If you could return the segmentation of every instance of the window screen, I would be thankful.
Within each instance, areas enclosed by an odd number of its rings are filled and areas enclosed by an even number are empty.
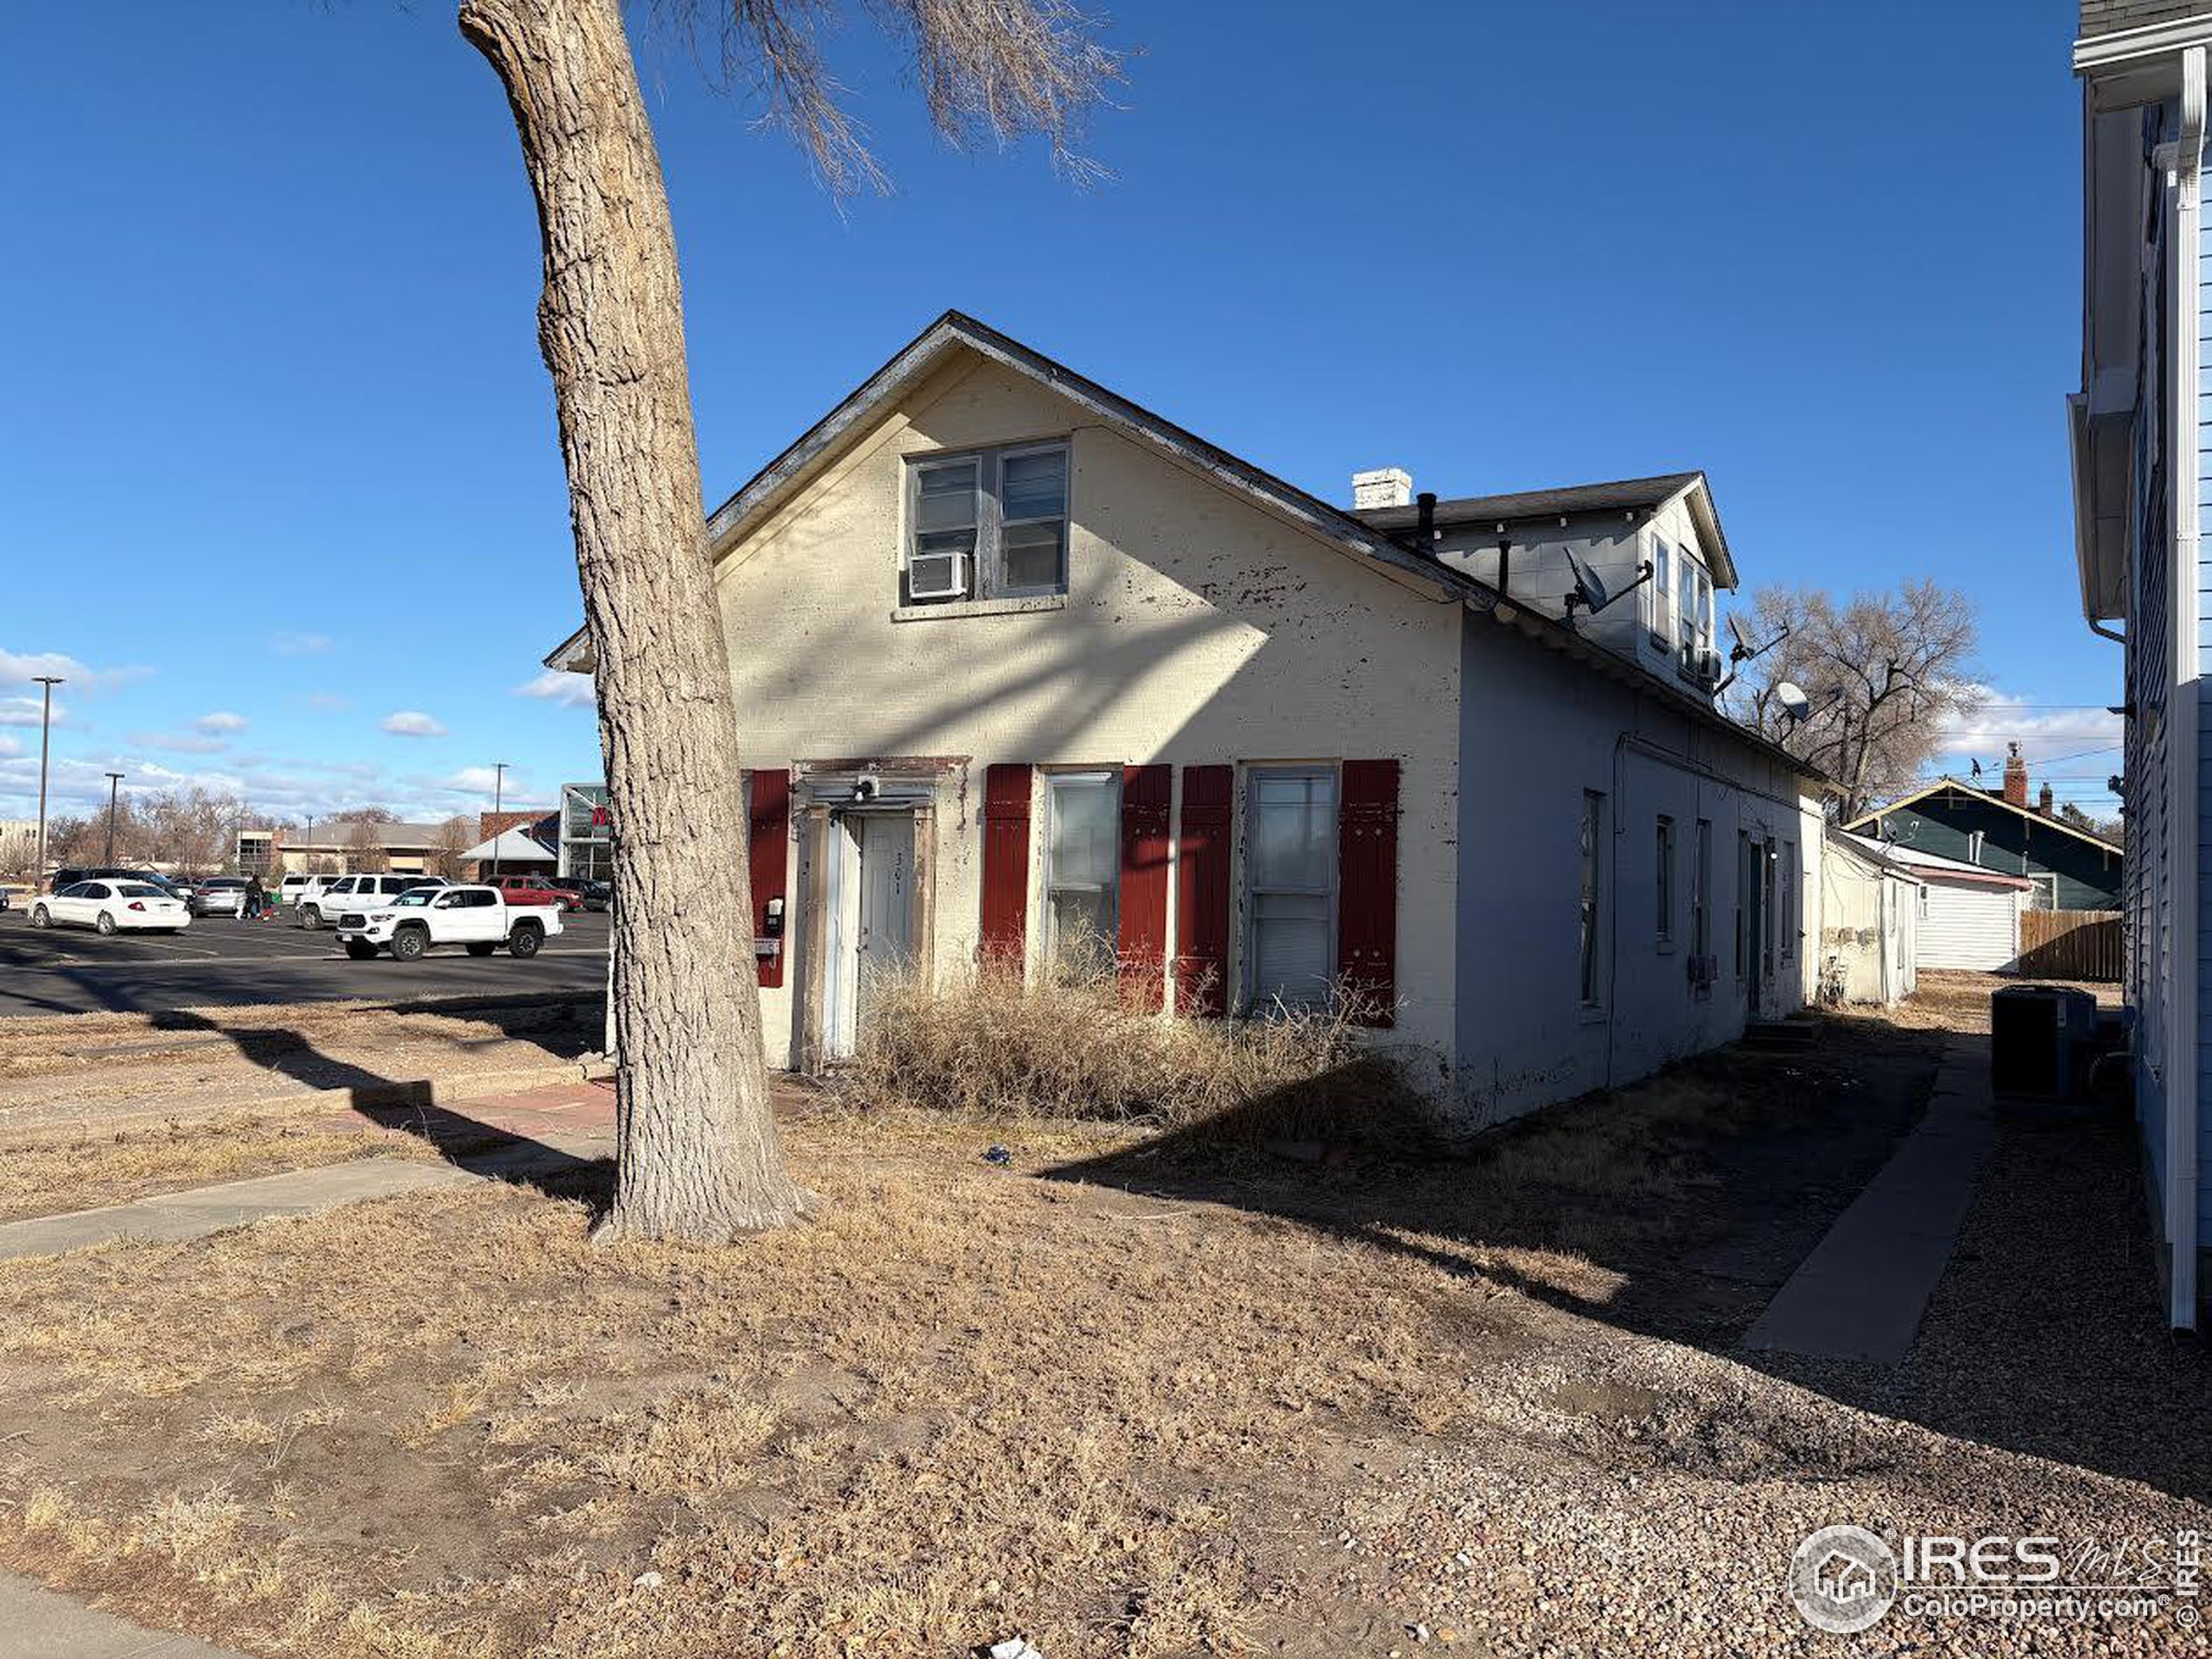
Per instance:
[[[1253,1005],[1317,1006],[1326,1002],[1335,973],[1334,905],[1337,859],[1337,776],[1333,769],[1255,769],[1249,785],[1246,859],[1250,906],[1248,983]]]

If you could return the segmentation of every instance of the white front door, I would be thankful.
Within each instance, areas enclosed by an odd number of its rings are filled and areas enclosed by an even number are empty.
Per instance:
[[[915,825],[911,814],[871,814],[861,818],[859,839],[861,878],[855,982],[856,1026],[864,1028],[880,980],[904,973],[912,966],[913,951],[912,893]]]
[[[851,1058],[880,979],[910,966],[914,952],[913,901],[915,822],[912,813],[887,811],[833,815],[823,836],[823,907],[820,936],[823,943],[822,1031],[825,1058],[835,1060]]]

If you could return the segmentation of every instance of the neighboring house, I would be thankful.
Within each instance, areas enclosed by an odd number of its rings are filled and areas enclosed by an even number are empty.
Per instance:
[[[1878,843],[1882,855],[1907,868],[1923,887],[1916,944],[1916,968],[2003,972],[2015,968],[2021,951],[2022,913],[2031,906],[2034,887],[2031,878],[1986,868],[1897,842]]]
[[[240,868],[269,877],[287,873],[299,873],[326,865],[340,869],[348,868],[357,856],[355,844],[362,826],[353,822],[318,822],[309,828],[247,829],[239,832],[236,855]],[[421,874],[435,862],[443,831],[442,823],[390,823],[369,825],[391,870],[404,874]]]
[[[1832,830],[1821,868],[1820,982],[1824,995],[1851,1003],[1891,1006],[1913,995],[1917,984],[1919,917],[1924,906],[1926,884],[1913,868],[1878,842]]]
[[[711,516],[710,527],[749,780],[754,916],[768,1059],[817,1067],[850,1053],[880,972],[906,967],[942,984],[994,957],[1031,975],[1103,938],[1133,997],[1200,1015],[1321,1001],[1341,982],[1375,1008],[1377,1040],[1402,1046],[1470,1128],[1646,1072],[1803,1004],[1823,830],[1819,779],[1716,710],[1703,657],[1681,672],[1673,640],[1711,638],[1711,588],[1736,579],[1701,475],[1535,497],[1413,501],[1403,474],[1362,476],[1363,513],[1325,504],[975,321],[948,312]],[[1568,623],[1571,579],[1559,541],[1601,524],[1619,566],[1660,553],[1689,578]],[[1510,543],[1504,588],[1460,550]],[[590,649],[579,634],[547,661],[588,672]]]
[[[2083,344],[2081,390],[2069,397],[2080,603],[2092,630],[2123,644],[2126,853],[2121,904],[2127,936],[2125,997],[2134,1013],[2134,1091],[2174,1325],[2195,1329],[2199,1317],[2200,1254],[2212,1227],[2212,1192],[2200,1178],[2212,1118],[2202,1107],[2212,1031],[2199,963],[2207,948],[2204,805],[2209,784],[2200,650],[2211,592],[2200,536],[2206,373],[2201,288],[2212,271],[2202,217],[2208,45],[2212,45],[2212,5],[2160,0],[2089,0],[2073,58],[2084,83]]]
[[[2003,873],[2027,876],[2033,884],[2031,908],[2075,911],[2117,911],[2120,906],[2123,851],[2119,845],[2055,815],[2047,784],[2037,806],[2030,806],[2028,772],[2015,743],[2008,759],[2001,791],[1994,792],[1948,777],[1864,815],[1847,826],[1848,830]]]

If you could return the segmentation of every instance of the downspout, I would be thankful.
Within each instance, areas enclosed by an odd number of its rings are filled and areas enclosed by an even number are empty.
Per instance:
[[[2196,802],[2199,743],[2198,494],[2197,419],[2200,362],[2197,309],[2202,252],[2200,245],[2201,174],[2206,102],[2206,49],[2196,45],[2182,54],[2181,124],[2175,162],[2177,267],[2170,283],[2170,319],[2174,369],[2169,431],[2172,536],[2169,579],[2172,645],[2168,802]],[[2200,1010],[2198,960],[2201,944],[2198,836],[2192,832],[2177,850],[2169,842],[2173,906],[2171,1005],[2166,1031],[2167,1236],[2169,1243],[2170,1323],[2178,1330],[2197,1326],[2197,1224]]]
[[[2114,630],[2096,618],[2087,618],[2086,621],[2088,627],[2094,634],[2125,646],[2127,642],[2126,635]]]

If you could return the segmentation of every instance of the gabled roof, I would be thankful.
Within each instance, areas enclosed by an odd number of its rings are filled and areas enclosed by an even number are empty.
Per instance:
[[[1528,523],[1599,512],[1654,512],[1687,493],[1719,586],[1733,590],[1739,582],[1704,472],[1694,470],[1652,476],[1509,493],[1440,499],[1435,505],[1435,525],[1443,530]],[[1410,531],[1418,524],[1419,507],[1409,505],[1363,510],[1356,515],[1374,526],[1395,532]]]
[[[1882,854],[1893,861],[1910,867],[1917,878],[2009,889],[2031,890],[2036,883],[2025,875],[1993,870],[1946,855],[1895,842],[1879,843]],[[1851,836],[1864,845],[1866,838]]]
[[[1974,802],[1995,806],[2042,827],[2054,829],[2114,855],[2124,855],[2124,849],[2117,843],[2056,817],[2008,802],[2001,795],[1946,775],[1935,782],[1890,803],[1870,810],[1845,827],[1853,830],[1877,822],[1888,814],[1907,809],[1938,791],[1954,789],[1974,798]]]
[[[538,861],[557,858],[558,853],[518,827],[512,827],[461,855],[462,859],[477,861]]]
[[[1832,848],[1837,851],[1885,873],[1916,881],[1923,880],[1923,873],[1916,870],[1905,861],[1893,855],[1888,843],[1832,827],[1827,830],[1827,839]]]
[[[949,309],[709,516],[709,544],[726,547],[923,380],[963,347],[1009,368],[1084,409],[1109,425],[1208,476],[1276,517],[1298,524],[1389,580],[1432,588],[1440,599],[1456,599],[1525,635],[1636,689],[1816,783],[1830,782],[1818,769],[1714,709],[1580,633],[1568,624],[1534,612],[1463,571],[1402,543],[1384,527],[1303,491],[957,310]],[[548,668],[583,671],[588,669],[587,632],[579,628],[543,659]],[[1675,493],[1694,487],[1711,507],[1701,472],[1632,482],[1639,486],[1675,481]],[[1707,532],[1726,557],[1716,519]]]

